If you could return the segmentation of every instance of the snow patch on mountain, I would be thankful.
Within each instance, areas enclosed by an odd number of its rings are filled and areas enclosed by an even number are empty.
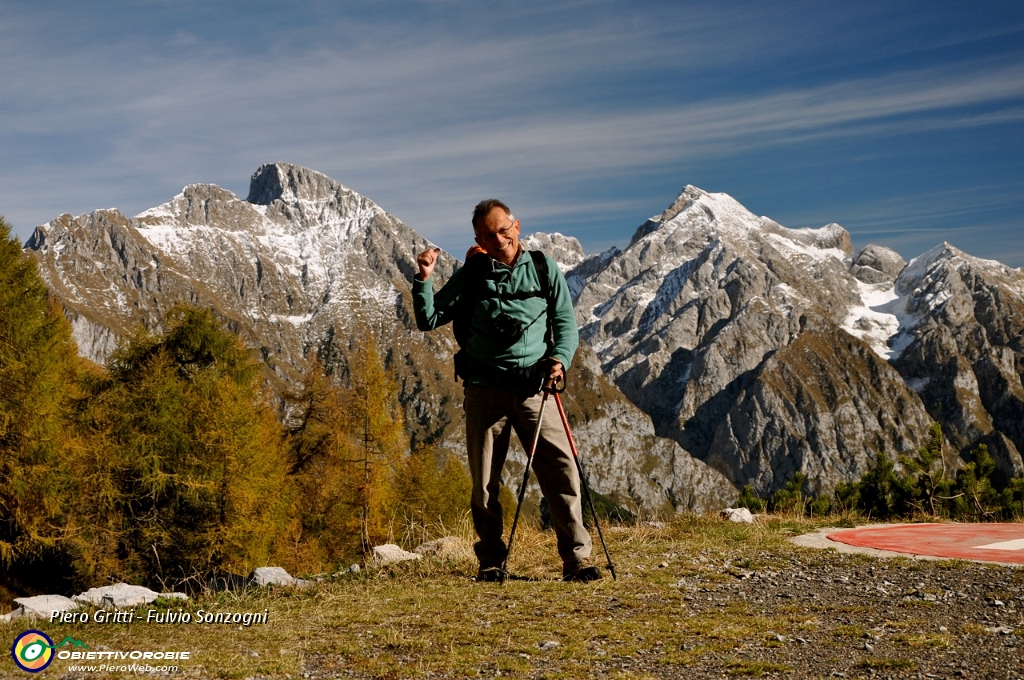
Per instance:
[[[899,300],[894,285],[880,284],[867,284],[860,281],[856,281],[862,304],[850,307],[847,316],[840,325],[844,330],[868,343],[881,358],[888,360],[895,351],[890,342],[900,332],[901,324],[900,317],[891,311],[890,303]]]
[[[802,257],[814,261],[823,261],[830,257],[842,262],[848,259],[848,254],[838,248],[822,248],[804,243],[778,233],[770,233],[765,237],[773,244],[781,247],[781,253],[788,258],[798,259]],[[799,233],[803,230],[790,230]]]

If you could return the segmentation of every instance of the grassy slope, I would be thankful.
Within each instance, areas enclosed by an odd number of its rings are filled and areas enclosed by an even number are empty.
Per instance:
[[[872,558],[803,550],[790,544],[786,538],[815,527],[809,520],[777,519],[754,525],[737,525],[711,518],[683,516],[662,529],[646,526],[605,528],[620,579],[570,585],[557,581],[560,568],[551,533],[528,528],[517,536],[512,573],[529,578],[500,585],[472,583],[475,566],[468,549],[446,560],[431,559],[348,575],[306,590],[275,589],[249,593],[210,595],[190,602],[186,611],[270,611],[270,623],[256,627],[133,624],[36,625],[57,641],[72,635],[95,649],[192,650],[194,659],[180,663],[182,677],[546,677],[650,677],[795,674],[801,678],[799,655],[807,648],[791,642],[811,636],[824,645],[816,654],[847,655],[843,645],[851,641],[859,648],[866,624],[852,620],[869,606],[817,600],[772,599],[768,606],[755,606],[731,587],[752,572],[779,573],[798,561],[859,569]],[[956,632],[915,637],[908,632],[922,612],[909,610],[904,652],[860,664],[861,671],[913,669],[916,647],[949,646]],[[42,677],[66,675],[69,661],[56,660]],[[9,659],[0,666],[0,675],[19,678]],[[10,624],[4,634],[9,639],[28,626]],[[739,651],[753,640],[761,651],[751,656]],[[604,565],[603,555],[595,544],[596,563]],[[559,644],[540,649],[549,640]]]

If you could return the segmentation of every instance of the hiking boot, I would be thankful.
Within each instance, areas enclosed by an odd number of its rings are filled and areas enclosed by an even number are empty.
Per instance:
[[[570,563],[563,564],[563,581],[570,582],[586,582],[598,580],[603,577],[599,569],[591,563],[589,559],[584,558]]]
[[[505,571],[500,567],[480,567],[476,579],[477,582],[503,582],[505,579]]]

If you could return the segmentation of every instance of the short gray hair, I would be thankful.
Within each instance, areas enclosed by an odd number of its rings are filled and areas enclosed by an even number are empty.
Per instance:
[[[478,203],[474,209],[472,220],[472,224],[475,230],[477,225],[477,221],[487,216],[495,207],[500,208],[514,221],[515,219],[507,205],[500,200],[491,198],[493,199],[486,199]]]

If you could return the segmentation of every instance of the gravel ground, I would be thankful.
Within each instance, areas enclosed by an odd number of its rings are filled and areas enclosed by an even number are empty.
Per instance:
[[[502,673],[498,662],[479,668],[475,677],[556,678],[718,678],[757,677],[818,678],[1024,678],[1024,568],[959,561],[928,561],[905,558],[885,559],[859,554],[797,549],[793,551],[724,554],[713,550],[703,555],[663,554],[661,562],[644,566],[636,562],[614,585],[606,580],[594,590],[567,591],[567,597],[587,598],[587,605],[579,609],[570,637],[586,640],[586,654],[559,654],[559,643],[538,638],[527,653],[495,648],[493,657],[520,657],[527,666]],[[349,672],[325,659],[306,658],[306,678],[347,677],[400,677],[404,675],[372,676]],[[599,618],[606,632],[608,621],[620,621],[622,634],[596,635],[590,630]],[[437,671],[410,673],[410,677],[453,678],[468,675]],[[468,588],[502,588],[493,584],[468,584]],[[527,626],[515,634],[528,639],[532,631]],[[374,653],[388,654],[387,646],[374,646]],[[538,609],[534,614],[550,618],[552,613]]]
[[[751,615],[776,616],[780,609],[807,618],[804,625],[782,633],[769,632],[764,639],[746,641],[735,648],[733,656],[743,662],[723,667],[719,658],[701,657],[699,665],[667,672],[646,671],[661,677],[718,677],[722,675],[795,675],[801,677],[1024,678],[1024,571],[1014,567],[961,562],[877,559],[830,552],[789,558],[786,565],[764,569],[746,569],[735,564],[707,565],[703,576],[686,578],[681,585],[695,616],[744,601]],[[708,587],[705,575],[716,572],[732,577]],[[766,554],[758,556],[764,562],[775,562],[778,556]]]

